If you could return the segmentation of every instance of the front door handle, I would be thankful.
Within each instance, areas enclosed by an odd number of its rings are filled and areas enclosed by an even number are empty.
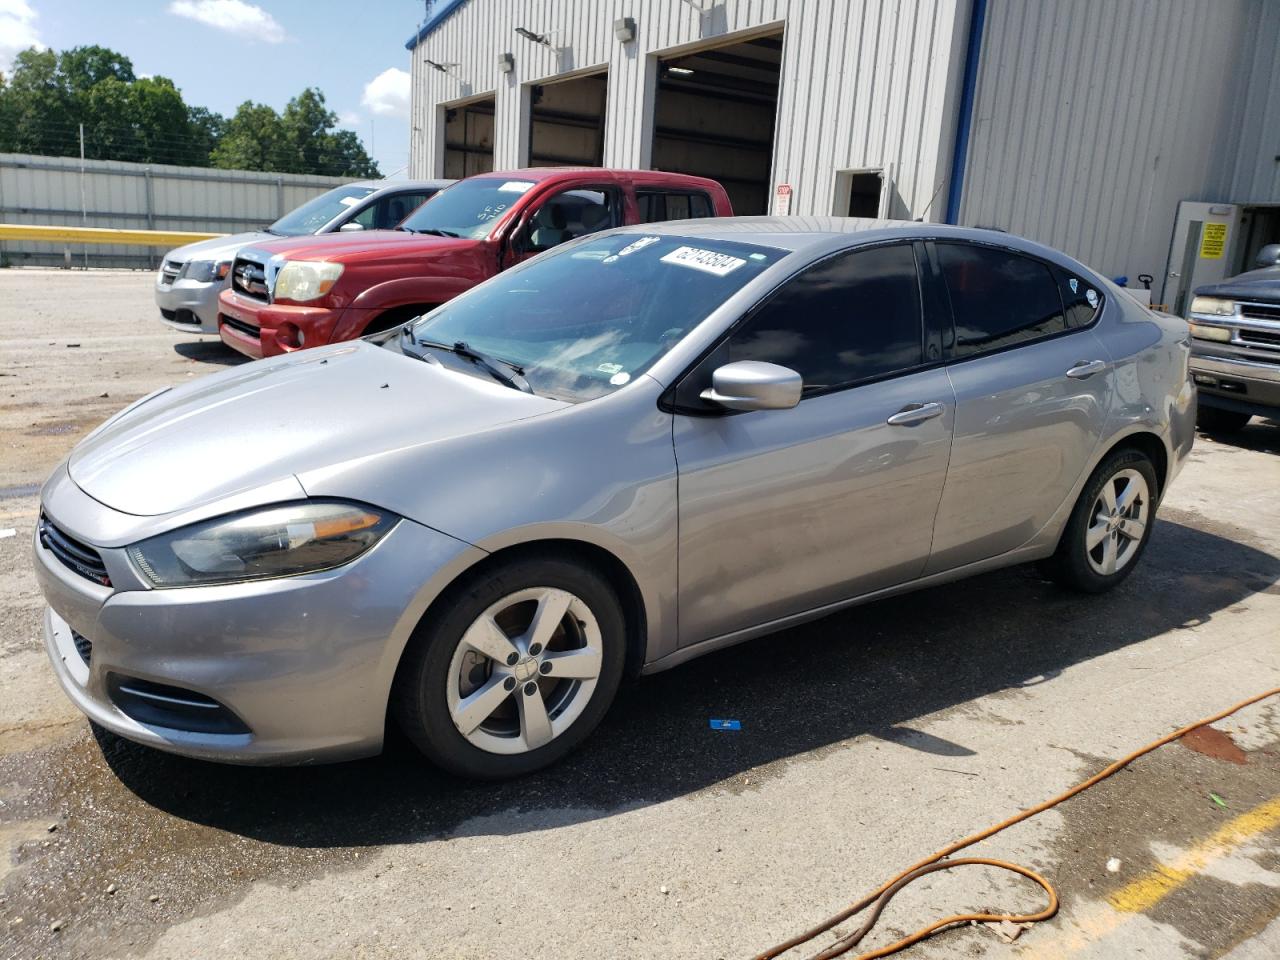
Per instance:
[[[1066,372],[1066,376],[1073,379],[1086,379],[1096,374],[1104,371],[1107,367],[1107,363],[1102,360],[1094,360],[1092,361],[1079,361]]]
[[[943,406],[935,401],[926,403],[910,403],[898,412],[888,417],[886,421],[887,425],[902,426],[913,426],[939,416],[943,413]]]

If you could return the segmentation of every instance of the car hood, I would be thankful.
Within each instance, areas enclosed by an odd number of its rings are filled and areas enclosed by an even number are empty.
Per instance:
[[[247,245],[275,239],[274,235],[260,231],[256,231],[216,237],[183,246],[170,251],[164,259],[183,262],[194,260],[226,260],[233,259],[237,252]]]
[[[443,237],[392,230],[370,230],[280,239],[255,244],[254,249],[261,252],[266,260],[276,255],[293,260],[340,260],[350,262],[363,259],[380,260],[390,255],[416,254],[476,247],[481,242],[472,239]]]
[[[1247,272],[1221,282],[1196,288],[1195,294],[1240,299],[1257,299],[1267,302],[1280,302],[1280,267],[1268,267]]]
[[[524,393],[358,340],[251,363],[156,395],[136,405],[89,436],[72,453],[68,463],[71,479],[93,499],[124,513],[149,517],[184,510],[296,475],[393,450],[438,442],[561,409],[567,403]]]

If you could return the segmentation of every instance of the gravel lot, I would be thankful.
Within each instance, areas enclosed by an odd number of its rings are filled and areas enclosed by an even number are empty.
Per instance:
[[[116,409],[159,386],[239,362],[218,343],[172,333],[157,321],[148,274],[0,270],[0,532],[0,619],[0,957],[746,957],[817,920],[938,847],[1047,798],[1153,738],[1280,682],[1280,427],[1257,421],[1231,445],[1203,439],[1169,495],[1143,565],[1119,590],[1098,599],[1066,594],[1022,568],[875,604],[714,655],[630,686],[587,747],[558,767],[518,782],[488,787],[454,781],[426,766],[397,738],[380,758],[316,769],[240,769],[171,758],[92,730],[59,692],[39,640],[40,599],[28,560],[40,484],[77,439]],[[1218,723],[1224,736],[1170,745],[1077,799],[982,845],[972,855],[1008,858],[1042,871],[1062,892],[1062,912],[1007,946],[987,927],[948,931],[909,957],[1220,957],[1260,960],[1280,953],[1280,699]],[[973,869],[933,875],[899,896],[868,943],[879,944],[941,915],[977,908],[1037,910],[1036,890],[1008,875]],[[741,732],[710,732],[711,716],[740,718]]]

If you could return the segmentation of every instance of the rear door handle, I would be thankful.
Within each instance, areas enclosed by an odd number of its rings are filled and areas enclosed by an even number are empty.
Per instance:
[[[943,406],[935,401],[926,403],[915,403],[909,404],[896,413],[888,417],[885,423],[896,426],[913,426],[939,416],[943,413]]]
[[[1066,376],[1073,379],[1086,379],[1094,375],[1105,371],[1107,367],[1107,363],[1102,360],[1095,360],[1091,361],[1080,361],[1075,365],[1066,371]]]

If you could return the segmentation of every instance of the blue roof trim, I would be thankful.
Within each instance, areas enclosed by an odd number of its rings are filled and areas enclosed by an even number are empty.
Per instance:
[[[446,0],[430,16],[422,25],[413,37],[406,42],[405,48],[411,52],[420,43],[457,9],[468,0]]]

